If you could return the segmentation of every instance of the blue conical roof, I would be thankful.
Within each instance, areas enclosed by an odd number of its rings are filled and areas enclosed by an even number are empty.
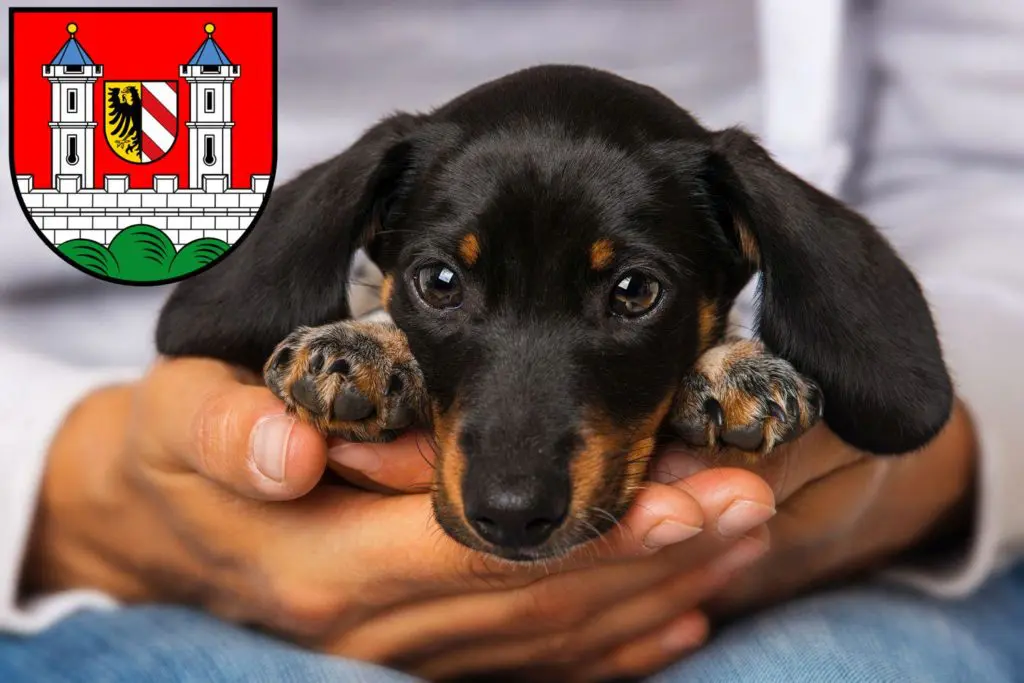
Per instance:
[[[187,64],[191,66],[223,66],[231,64],[230,60],[212,37],[208,36]]]
[[[70,37],[51,62],[52,65],[61,66],[78,66],[93,65],[94,63],[78,41],[74,37]]]

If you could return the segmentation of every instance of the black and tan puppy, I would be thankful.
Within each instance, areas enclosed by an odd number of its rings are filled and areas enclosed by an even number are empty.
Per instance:
[[[161,317],[157,345],[164,355],[207,355],[263,371],[268,385],[294,412],[328,432],[359,440],[385,440],[415,423],[432,429],[439,454],[434,496],[437,519],[451,536],[470,547],[513,560],[537,560],[555,555],[608,529],[627,508],[643,477],[658,434],[668,431],[709,450],[728,445],[763,455],[823,419],[847,443],[878,455],[918,449],[938,433],[951,411],[952,391],[931,316],[915,277],[870,223],[777,165],[751,137],[737,128],[712,133],[659,92],[604,72],[581,67],[549,66],[528,69],[483,85],[426,115],[397,114],[376,125],[348,150],[276,189],[254,233],[222,264],[178,286]],[[353,253],[362,246],[385,274],[382,302],[393,321],[351,321],[345,286]],[[727,317],[736,295],[758,271],[762,274],[756,343],[727,336]]]

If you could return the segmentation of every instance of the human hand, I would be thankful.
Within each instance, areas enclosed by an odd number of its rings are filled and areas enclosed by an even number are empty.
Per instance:
[[[791,597],[812,588],[883,566],[897,557],[932,543],[961,539],[969,522],[976,443],[969,416],[963,405],[958,402],[945,429],[929,444],[918,452],[894,457],[875,457],[859,452],[839,440],[825,425],[819,425],[795,442],[778,448],[767,460],[749,468],[771,485],[778,503],[778,514],[767,524],[772,538],[771,550],[755,564],[737,574],[706,607],[714,617],[729,617]],[[663,483],[694,473],[704,466],[695,456],[676,450],[666,453],[655,469]]]
[[[738,543],[734,536],[753,533],[754,552],[765,547],[757,534],[764,515],[720,526],[719,515],[738,499],[755,501],[763,513],[773,507],[771,492],[758,478],[740,470],[717,473],[714,486],[692,490],[652,483],[617,529],[552,567],[512,565],[469,552],[444,535],[434,523],[427,494],[388,495],[347,486],[318,486],[329,459],[328,446],[317,432],[283,414],[281,405],[263,386],[216,361],[184,359],[158,363],[139,383],[95,392],[69,415],[53,443],[25,573],[27,589],[39,591],[79,587],[98,588],[126,601],[172,601],[198,605],[229,620],[258,625],[317,648],[444,678],[485,668],[514,668],[591,656],[606,667],[591,678],[646,669],[652,660],[667,661],[700,641],[706,625],[698,615],[682,616],[655,589],[680,604],[695,604],[728,573],[728,565],[712,572],[704,565]],[[388,489],[413,490],[429,479],[429,465],[412,442],[383,448],[378,468],[360,466],[364,481]],[[344,445],[334,455],[351,465],[358,448]],[[671,533],[651,533],[658,523],[672,520]],[[655,549],[695,536],[658,554]],[[357,479],[351,467],[336,469]]]

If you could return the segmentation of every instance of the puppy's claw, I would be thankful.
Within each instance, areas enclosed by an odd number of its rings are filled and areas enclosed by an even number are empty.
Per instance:
[[[289,346],[281,346],[274,355],[272,355],[270,363],[268,365],[268,370],[279,370],[292,361],[293,349]]]
[[[713,398],[709,398],[704,403],[704,409],[711,424],[716,428],[721,428],[724,423],[724,412],[720,403]]]
[[[323,366],[324,360],[323,356],[320,353],[310,355],[307,366],[307,372],[314,375],[319,373]]]

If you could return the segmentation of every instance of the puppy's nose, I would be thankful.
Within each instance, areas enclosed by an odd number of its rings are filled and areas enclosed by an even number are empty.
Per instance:
[[[547,484],[534,480],[520,480],[513,483],[503,482],[472,488],[465,492],[464,499],[466,517],[476,531],[484,539],[498,546],[508,548],[521,548],[534,547],[544,543],[566,518],[569,502],[569,486],[559,486],[551,482]]]

